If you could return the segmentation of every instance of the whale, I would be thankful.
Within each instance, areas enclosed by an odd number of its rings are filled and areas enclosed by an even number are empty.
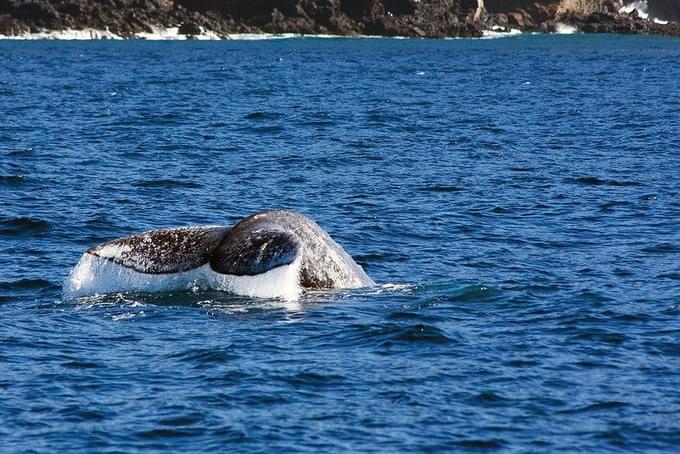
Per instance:
[[[284,210],[269,210],[250,215],[231,227],[215,225],[180,227],[154,230],[105,242],[87,249],[73,268],[64,284],[64,294],[67,299],[100,294],[132,292],[165,292],[179,290],[217,290],[250,297],[297,299],[305,290],[348,289],[374,286],[374,282],[358,263],[314,221],[297,212]]]

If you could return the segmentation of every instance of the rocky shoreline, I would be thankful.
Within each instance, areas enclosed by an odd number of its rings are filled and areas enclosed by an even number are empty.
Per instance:
[[[289,33],[307,35],[329,34],[350,36],[369,35],[434,38],[449,37],[481,37],[487,31],[555,32],[565,27],[585,33],[614,33],[680,36],[680,0],[651,0],[631,2],[623,0],[268,0],[0,0],[0,35],[13,36],[71,30],[106,30],[94,38],[118,37],[137,38],[142,34],[171,29],[178,36],[193,38],[205,37],[226,38],[235,34],[272,34]]]

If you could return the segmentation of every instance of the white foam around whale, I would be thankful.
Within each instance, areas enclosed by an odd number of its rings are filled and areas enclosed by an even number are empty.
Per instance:
[[[279,298],[292,301],[297,299],[302,291],[299,281],[299,272],[301,263],[299,258],[289,265],[281,266],[256,276],[238,276],[215,273],[208,264],[188,271],[168,274],[153,274],[141,273],[129,268],[119,265],[108,259],[85,253],[72,271],[64,285],[64,297],[68,299],[89,295],[124,292],[164,292],[171,291],[213,289],[250,297]]]

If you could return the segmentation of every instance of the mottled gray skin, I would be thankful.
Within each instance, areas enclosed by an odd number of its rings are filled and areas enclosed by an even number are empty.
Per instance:
[[[312,289],[351,288],[375,285],[363,270],[330,236],[313,221],[296,212],[276,210],[258,213],[247,217],[230,229],[218,226],[192,227],[158,230],[110,241],[89,249],[87,253],[108,259],[118,264],[142,273],[153,274],[165,274],[187,271],[207,264],[217,273],[240,276],[261,274],[277,267],[300,261],[300,283],[302,287]]]

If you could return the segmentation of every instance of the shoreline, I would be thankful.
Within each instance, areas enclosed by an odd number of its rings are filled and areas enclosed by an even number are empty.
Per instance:
[[[617,33],[594,33],[582,32],[572,25],[558,23],[552,32],[523,31],[515,28],[507,30],[498,28],[483,31],[481,36],[458,37],[460,36],[430,38],[425,37],[378,35],[307,34],[297,33],[236,33],[223,36],[207,31],[197,35],[184,35],[177,32],[178,27],[172,27],[164,29],[157,28],[150,32],[143,32],[128,36],[118,35],[108,30],[94,29],[45,30],[37,32],[18,35],[0,35],[0,41],[146,41],[254,41],[304,39],[327,39],[368,40],[373,39],[414,40],[484,40],[510,38],[541,35],[555,36],[562,35],[592,35],[607,34],[625,36],[633,36],[633,34]],[[654,36],[675,37],[674,35],[652,34],[639,33],[640,36]]]
[[[482,38],[506,36],[523,33],[606,33],[680,36],[680,13],[665,0],[500,0],[323,0],[291,0],[290,4],[265,0],[256,4],[246,1],[151,0],[141,3],[134,0],[119,0],[115,3],[103,0],[29,0],[0,0],[0,39],[59,39],[63,40],[126,39],[168,40],[275,39],[310,36],[321,37],[360,37],[427,38]]]
[[[238,33],[221,36],[211,33],[189,36],[176,33],[177,27],[165,29],[157,29],[150,33],[144,32],[125,37],[106,30],[91,29],[51,31],[47,30],[38,32],[19,35],[0,35],[0,41],[105,41],[109,40],[118,41],[252,41],[302,39],[381,39],[404,40],[415,39],[419,40],[436,39],[450,40],[467,39],[490,39],[512,37],[533,34],[514,29],[506,32],[490,30],[484,32],[482,36],[476,37],[455,37],[427,38],[407,36],[373,35],[310,34],[292,33]],[[545,34],[573,34],[573,33],[555,33]]]

